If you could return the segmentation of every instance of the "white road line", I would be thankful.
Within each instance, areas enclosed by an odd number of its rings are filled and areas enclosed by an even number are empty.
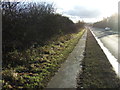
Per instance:
[[[110,52],[103,44],[96,36],[91,29],[90,30],[98,43],[103,51],[107,57],[112,66],[114,71],[116,72],[118,78],[119,77],[120,79],[120,70],[119,72],[120,68],[120,65],[118,61]]]

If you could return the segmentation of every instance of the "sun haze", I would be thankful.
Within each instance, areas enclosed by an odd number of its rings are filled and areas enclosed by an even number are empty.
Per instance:
[[[118,1],[120,0],[8,0],[11,1],[20,1],[35,2],[42,2],[40,1],[45,2],[52,3],[54,4],[56,9],[57,9],[56,12],[61,14],[65,16],[67,16],[75,22],[79,20],[83,20],[87,22],[94,22],[100,20],[104,17],[106,17],[110,16],[115,13],[117,13],[118,9]]]

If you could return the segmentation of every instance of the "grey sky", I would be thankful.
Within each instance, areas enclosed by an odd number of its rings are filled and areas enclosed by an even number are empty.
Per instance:
[[[96,18],[100,16],[101,12],[100,10],[94,9],[88,9],[85,7],[79,6],[75,6],[73,9],[69,10],[66,12],[65,13],[69,15],[76,16],[77,16],[81,18],[92,18],[96,17]]]
[[[25,1],[39,2],[43,1],[44,2],[54,3],[55,7],[56,8],[57,8],[56,12],[61,14],[65,16],[67,16],[75,22],[79,20],[83,20],[87,22],[94,22],[100,20],[104,17],[106,17],[110,16],[115,13],[117,13],[118,9],[118,1],[120,0],[27,0]],[[22,1],[24,0],[19,0]]]

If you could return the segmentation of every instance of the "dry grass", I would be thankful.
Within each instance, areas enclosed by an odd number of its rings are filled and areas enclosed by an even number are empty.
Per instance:
[[[120,88],[120,79],[118,79],[111,65],[103,52],[100,47],[97,43],[95,39],[89,30],[88,29],[88,34],[86,43],[85,56],[85,57],[82,62],[82,67],[83,65],[82,71],[79,75],[78,84],[78,88]]]
[[[24,51],[20,52],[16,50],[12,52],[8,53],[8,56],[9,60],[13,60],[8,65],[6,68],[3,68],[3,87],[6,88],[44,88],[47,84],[50,79],[55,73],[64,61],[65,61],[69,54],[73,49],[84,32],[84,30],[82,30],[78,33],[70,34],[68,34],[64,36],[59,36],[59,38],[54,39],[47,45],[40,47],[28,49]]]

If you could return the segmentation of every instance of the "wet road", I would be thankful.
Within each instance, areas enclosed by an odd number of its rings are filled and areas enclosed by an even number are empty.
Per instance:
[[[118,57],[120,57],[120,52],[118,52],[118,38],[119,38],[117,33],[113,32],[112,30],[108,30],[95,28],[90,28],[94,33],[97,37],[99,40],[100,38],[100,40],[103,44],[110,52],[114,57],[118,60]],[[120,61],[117,62],[119,62],[120,64]]]

